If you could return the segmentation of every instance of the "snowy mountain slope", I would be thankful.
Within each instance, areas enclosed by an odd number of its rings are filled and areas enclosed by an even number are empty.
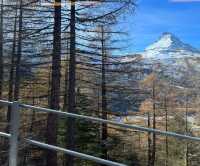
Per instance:
[[[183,42],[174,35],[169,33],[164,33],[158,40],[149,46],[142,52],[138,54],[131,54],[119,57],[113,58],[111,62],[114,62],[112,68],[116,71],[116,69],[121,72],[115,72],[108,82],[112,86],[110,87],[116,86],[116,92],[111,93],[112,102],[111,109],[115,111],[124,111],[135,110],[139,109],[140,103],[143,102],[144,98],[137,89],[139,89],[140,81],[153,72],[157,73],[157,76],[164,80],[164,79],[173,80],[173,85],[176,85],[176,87],[182,87],[190,85],[191,87],[191,80],[193,80],[193,75],[195,78],[199,78],[200,72],[200,51],[197,49]],[[131,93],[127,88],[127,92],[124,88],[125,87],[131,88]],[[118,88],[122,86],[122,89]]]
[[[153,67],[157,66],[154,64],[159,64],[160,68],[164,69],[168,69],[167,70],[166,72],[171,73],[177,71],[175,72],[180,72],[180,71],[184,72],[188,70],[190,68],[194,68],[191,70],[196,70],[200,71],[200,50],[199,50],[195,48],[190,45],[183,42],[178,38],[174,35],[170,33],[163,33],[159,39],[149,46],[142,52],[138,54],[134,54],[121,57],[118,59],[122,62],[129,63],[133,62],[135,59],[139,58],[145,64],[149,64],[155,66]]]
[[[185,50],[193,52],[200,52],[195,48],[194,48],[188,44],[183,43],[181,40],[174,35],[170,33],[163,33],[159,40],[154,43],[146,48],[146,51],[153,50],[158,50],[163,51],[165,50],[170,51],[181,50]]]
[[[123,72],[115,72],[108,82],[112,86],[110,87],[116,86],[116,92],[112,92],[111,96],[112,100],[112,104],[111,109],[114,111],[121,111],[126,112],[128,111],[139,110],[140,105],[144,100],[146,96],[140,94],[140,92],[136,90],[139,89],[141,81],[147,76],[153,72],[157,74],[157,77],[165,81],[173,82],[173,86],[179,88],[188,87],[192,87],[196,84],[198,84],[196,80],[199,80],[200,72],[200,51],[197,49],[183,42],[178,38],[174,35],[169,33],[164,33],[158,40],[149,46],[142,52],[138,54],[131,54],[111,59],[115,62],[112,69],[116,70],[117,69]],[[122,86],[122,90],[118,88]],[[127,90],[131,88],[131,92]],[[123,88],[128,86],[128,89]]]
[[[149,70],[150,71],[155,71],[174,78],[174,79],[181,80],[181,81],[186,79],[189,75],[191,76],[195,74],[196,73],[200,73],[200,50],[199,50],[195,48],[190,45],[183,42],[177,37],[174,35],[170,33],[163,33],[159,39],[152,44],[147,47],[144,51],[138,54],[131,54],[117,58],[121,63],[125,65],[128,64],[133,67],[129,67],[129,68],[133,68],[137,66],[137,63],[145,69]]]
[[[163,33],[159,40],[158,40],[154,43],[146,48],[144,52],[142,54],[144,58],[145,59],[160,60],[175,59],[189,57],[200,57],[200,51],[193,47],[189,45],[184,43],[174,35],[170,33]]]
[[[144,51],[138,54],[134,54],[120,57],[117,59],[120,60],[122,62],[130,62],[135,60],[137,56],[145,60],[152,61],[167,62],[168,60],[172,62],[180,58],[200,58],[200,50],[199,50],[195,48],[190,45],[183,42],[178,38],[174,35],[170,33],[163,33],[159,39],[152,44],[147,47],[146,48]]]

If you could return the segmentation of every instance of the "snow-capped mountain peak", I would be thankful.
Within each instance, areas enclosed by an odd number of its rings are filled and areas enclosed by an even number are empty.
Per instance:
[[[138,62],[139,66],[143,65],[145,71],[149,69],[150,72],[151,70],[158,71],[162,71],[164,74],[179,80],[190,74],[187,73],[195,73],[196,71],[200,72],[200,50],[199,50],[195,48],[190,45],[183,42],[177,37],[174,35],[170,33],[163,33],[159,39],[155,42],[149,46],[142,52],[138,54],[134,54],[128,55],[118,58],[119,61],[123,63],[132,64],[132,61],[133,63],[134,68],[137,63],[135,64],[134,62]]]
[[[161,63],[169,65],[172,64],[176,64],[176,62],[186,59],[196,58],[200,58],[200,50],[197,49],[190,45],[183,42],[177,37],[173,34],[171,33],[163,33],[159,39],[152,44],[147,47],[146,48],[144,51],[137,54],[130,54],[119,58],[117,59],[121,62],[134,62],[137,58],[142,59],[147,63],[155,63],[155,61]]]
[[[154,43],[146,48],[145,50],[163,49],[170,49],[170,47],[185,47],[186,45],[180,41],[177,37],[170,33],[163,33],[163,35],[161,36],[159,40],[158,40]]]
[[[177,58],[181,58],[186,57],[193,56],[197,53],[199,57],[200,51],[195,48],[183,42],[177,37],[174,35],[170,33],[163,33],[161,37],[155,42],[146,48],[143,54],[144,56],[144,58],[161,59]]]

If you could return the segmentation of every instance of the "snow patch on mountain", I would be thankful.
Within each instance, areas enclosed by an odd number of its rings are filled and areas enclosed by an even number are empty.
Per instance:
[[[166,60],[182,58],[189,57],[200,57],[200,51],[190,45],[183,42],[178,38],[174,35],[170,33],[163,33],[163,35],[154,43],[147,47],[143,53],[142,54],[144,58],[144,59],[161,60]]]
[[[183,42],[177,37],[174,35],[170,33],[163,33],[159,39],[152,44],[147,47],[144,51],[138,54],[134,54],[121,57],[118,60],[122,63],[129,63],[135,65],[135,62],[140,62],[140,63],[142,67],[157,71],[163,71],[165,75],[169,75],[180,79],[184,77],[189,74],[189,75],[193,73],[198,72],[200,71],[200,50],[197,49],[190,45]]]
[[[147,51],[154,50],[161,50],[159,51],[168,50],[166,51],[172,50],[170,51],[177,50],[184,50],[196,52],[200,52],[199,51],[188,44],[182,42],[181,40],[171,33],[163,33],[159,40],[154,43],[146,48],[145,50]]]
[[[165,65],[173,64],[177,62],[179,62],[186,58],[200,58],[200,50],[199,50],[195,48],[190,45],[183,42],[177,37],[171,33],[163,33],[159,39],[152,44],[147,47],[146,48],[143,52],[136,54],[129,55],[121,57],[120,56],[118,60],[121,62],[125,62],[125,63],[134,61],[135,60],[139,58],[144,60],[147,63],[153,63],[157,62],[167,64]]]

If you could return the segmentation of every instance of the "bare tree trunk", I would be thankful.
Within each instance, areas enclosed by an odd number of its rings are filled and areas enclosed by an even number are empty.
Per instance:
[[[14,100],[16,100],[16,102],[19,98],[20,86],[21,70],[21,64],[22,48],[22,34],[23,18],[23,10],[22,6],[23,4],[23,0],[20,0],[20,7],[19,11],[20,9],[19,19],[18,40],[17,55],[16,64],[15,79],[14,95]]]
[[[68,63],[69,55],[68,57],[69,53],[69,40],[67,40],[67,54],[65,68],[65,83],[64,88],[65,86],[64,93],[64,97],[63,110],[66,111],[67,110],[68,102],[68,88],[69,74],[69,67]]]
[[[17,31],[16,33],[17,27],[17,16],[18,10],[16,9],[15,17],[14,26],[13,43],[12,47],[11,60],[11,64],[9,74],[9,83],[8,98],[9,101],[13,101],[13,89],[14,87],[13,88],[14,84],[14,71],[16,64],[15,65],[16,53],[16,37],[17,33],[16,35]],[[10,122],[11,107],[9,105],[7,115],[7,121]],[[7,129],[9,129],[8,127]]]
[[[67,111],[68,105],[68,90],[69,74],[69,65],[68,61],[69,57],[69,41],[67,38],[67,54],[65,66],[65,79],[64,90],[64,94],[63,109],[65,111]],[[67,132],[68,128],[66,127],[65,130],[65,134],[66,134],[65,138],[65,142],[64,146],[67,146],[68,139],[67,135],[68,131]],[[63,164],[61,165],[65,166],[67,165],[67,161],[68,155],[64,154],[63,157],[64,157]],[[68,126],[68,120],[65,119],[64,123]]]
[[[106,59],[105,42],[104,32],[104,28],[102,25],[101,30],[101,45],[102,53],[101,51],[102,57],[102,82],[101,86],[102,92],[102,119],[108,120],[107,119],[107,106],[106,89],[106,71],[105,67]],[[103,125],[102,123],[102,139],[101,137],[102,141],[102,158],[107,159],[108,157],[106,143],[108,135],[107,126],[108,125],[104,123]]]
[[[165,111],[165,129],[167,133],[168,130],[168,114],[167,103],[167,99],[166,96],[164,100],[166,101],[164,101]],[[165,162],[165,166],[168,166],[168,158],[169,154],[168,147],[168,136],[166,136],[165,139],[165,147],[166,153]]]
[[[66,111],[67,111],[68,105],[68,93],[69,87],[68,89],[69,83],[69,61],[68,63],[69,57],[69,41],[67,38],[67,55],[66,59],[65,72],[65,83],[64,87],[65,85],[64,94],[64,99],[63,110]],[[67,162],[68,156],[69,155],[64,155],[65,159],[63,162],[63,166],[66,166],[68,161]],[[65,131],[66,134],[65,141],[67,147],[68,138],[67,135],[68,131],[68,127],[67,127],[66,128]],[[67,120],[64,122],[67,124],[65,125],[68,126],[68,120]]]
[[[23,166],[24,166],[28,165],[29,155],[30,152],[31,154],[31,146],[27,146],[29,147],[25,147],[23,154],[23,161],[22,159],[20,165]],[[31,122],[29,130],[29,133],[32,134],[35,121],[35,117],[36,113],[33,109],[33,112],[31,116]],[[35,92],[34,83],[33,81],[31,85],[32,93],[32,104],[34,107],[35,103]]]
[[[153,137],[152,148],[152,155],[151,162],[151,166],[154,166],[155,165],[156,153],[156,135],[157,134],[153,133]],[[156,129],[156,114],[155,99],[155,83],[153,83],[153,129]]]
[[[2,97],[3,83],[3,79],[4,75],[3,77],[4,73],[3,75],[4,71],[3,56],[3,17],[4,13],[3,0],[1,0],[1,11],[0,15],[1,13],[0,18],[0,100]]]
[[[187,135],[188,133],[188,94],[186,97],[186,102],[185,117],[185,131]],[[187,141],[186,143],[186,153],[185,151],[186,159],[186,163],[185,161],[186,165],[187,166],[189,165],[189,154],[188,147],[189,145]]]
[[[51,78],[52,68],[49,68],[48,79],[48,90],[47,95],[48,97],[47,98],[48,102],[47,105],[50,106],[51,94],[51,84],[52,80],[51,81],[52,76]]]
[[[76,11],[75,0],[71,0],[70,19],[70,52],[69,71],[69,80],[68,99],[68,112],[72,113],[76,113],[76,107],[75,109],[76,103],[75,99],[76,97],[75,91],[76,85],[76,33],[75,29],[76,25]],[[68,118],[67,123],[67,145],[68,149],[73,150],[75,150],[75,131],[76,127],[75,120],[72,118]],[[70,156],[68,156],[66,161],[66,165],[69,166],[74,166],[74,157]]]
[[[148,161],[147,166],[151,166],[151,141],[152,143],[151,138],[151,134],[152,133],[148,132]],[[151,126],[150,114],[148,111],[148,128],[152,127]]]
[[[186,166],[189,166],[189,155],[188,146],[189,146],[187,141],[186,146]]]
[[[60,100],[60,87],[61,67],[61,0],[55,0],[55,3],[57,3],[54,7],[54,22],[53,41],[53,46],[52,65],[52,75],[51,88],[50,107],[52,109],[58,110],[60,107],[59,108]],[[56,145],[57,139],[57,117],[55,114],[51,114],[51,112],[48,116],[47,123],[47,143],[52,145]],[[47,166],[57,166],[57,154],[56,152],[48,151],[47,152]]]

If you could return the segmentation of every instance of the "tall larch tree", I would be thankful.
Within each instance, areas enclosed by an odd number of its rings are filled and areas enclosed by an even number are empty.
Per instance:
[[[61,69],[61,0],[55,0],[54,9],[54,19],[53,38],[53,44],[52,63],[52,74],[51,78],[52,78],[51,82],[51,86],[50,103],[50,108],[53,109],[58,110],[60,107],[60,89]],[[47,124],[47,143],[50,144],[55,145],[57,141],[57,118],[55,114],[50,114],[48,115]],[[47,151],[47,165],[50,166],[56,166],[57,164],[57,156],[56,152]]]
[[[75,102],[76,96],[75,90],[76,86],[76,29],[75,31],[76,25],[76,2],[75,0],[71,0],[70,5],[70,49],[69,70],[69,76],[68,101],[68,112],[72,113],[76,113],[76,107],[75,109],[76,104],[76,100]],[[67,137],[68,141],[67,142],[67,146],[70,150],[74,150],[75,148],[75,124],[74,119],[70,118],[68,118],[67,128],[67,132],[68,136]],[[74,158],[70,156],[69,155],[66,162],[67,164],[67,166],[73,166],[74,164]]]
[[[0,13],[0,100],[2,97],[3,81],[3,77],[4,69],[3,65],[4,67],[3,60],[3,21],[4,7],[3,0],[1,0]]]

